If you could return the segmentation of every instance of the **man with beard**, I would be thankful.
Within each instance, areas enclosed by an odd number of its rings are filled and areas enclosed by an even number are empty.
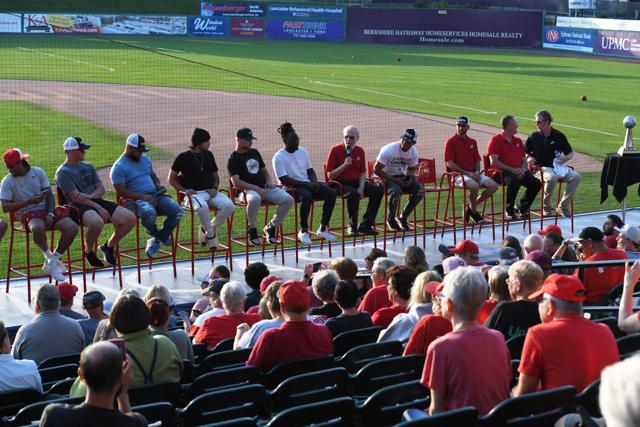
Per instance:
[[[614,214],[609,214],[606,218],[602,226],[602,230],[604,235],[604,242],[607,247],[614,249],[617,247],[617,238],[619,231],[624,225],[622,219],[618,216]]]
[[[138,215],[151,238],[147,241],[146,250],[147,257],[151,258],[157,253],[161,246],[173,246],[171,234],[183,216],[183,211],[176,201],[166,195],[167,188],[162,185],[154,170],[150,159],[144,154],[150,150],[145,144],[145,140],[141,135],[132,134],[127,137],[124,153],[116,161],[111,169],[110,178],[118,196],[134,200],[136,204]],[[160,230],[155,223],[158,215],[167,216]],[[133,206],[126,206],[132,210]]]

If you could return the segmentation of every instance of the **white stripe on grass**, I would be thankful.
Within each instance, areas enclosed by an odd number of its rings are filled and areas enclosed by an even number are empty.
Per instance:
[[[565,127],[573,129],[585,131],[610,136],[619,137],[620,135],[612,133],[599,130],[592,129],[581,127],[566,124],[558,123],[554,121],[554,124],[560,127]],[[519,119],[530,121],[535,121],[535,119],[528,118],[519,116],[513,116]]]
[[[40,51],[39,50],[31,49],[19,46],[16,48],[18,49],[32,53],[55,58],[88,66],[106,70],[111,72],[115,71],[115,69],[98,64],[94,64],[87,62],[71,58]]]

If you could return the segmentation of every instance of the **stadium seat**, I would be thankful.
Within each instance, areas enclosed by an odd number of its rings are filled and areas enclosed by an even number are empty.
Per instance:
[[[329,427],[339,427],[343,426],[347,427],[352,425],[352,420],[355,404],[354,400],[348,397],[342,397],[317,403],[313,403],[299,406],[285,410],[276,415],[266,426],[269,427],[285,427],[298,426],[319,425]]]
[[[203,343],[200,343],[196,344],[192,344],[193,351],[195,360],[196,363],[200,363],[205,358],[208,356],[207,345]]]
[[[623,283],[619,283],[612,288],[609,292],[603,295],[599,305],[608,306],[617,306],[619,305],[623,290]],[[637,283],[634,292],[638,289]]]
[[[511,338],[506,341],[506,343],[510,353],[512,359],[520,359],[526,335],[520,335]]]
[[[209,350],[209,354],[213,354],[218,353],[225,351],[229,351],[233,350],[233,348],[234,338],[228,338],[226,339],[220,340],[210,352]]]
[[[40,400],[44,397],[39,391],[32,389],[24,389],[13,391],[0,393],[0,416],[7,416],[16,414],[22,407]]]
[[[518,359],[512,359],[511,362],[511,377],[510,388],[512,388],[516,386],[518,382],[520,374],[518,368],[519,370],[520,360]]]
[[[258,384],[260,377],[258,369],[252,366],[244,366],[225,369],[220,369],[212,372],[206,373],[196,378],[186,390],[189,399],[193,399],[200,395],[214,391],[234,387],[251,384]]]
[[[416,229],[422,229],[422,246],[426,247],[426,232],[433,229],[433,238],[435,238],[438,227],[441,226],[443,231],[446,225],[454,225],[447,222],[445,209],[445,218],[440,219],[440,206],[441,196],[446,193],[448,200],[452,193],[452,187],[449,185],[445,175],[438,177],[435,159],[420,158],[415,174],[416,178],[424,187],[425,195],[422,201],[422,217],[417,219],[417,208],[414,212],[414,217],[413,221]],[[432,217],[428,217],[427,212],[427,196],[430,194],[437,195],[436,203],[434,213]],[[417,245],[417,241],[414,237],[414,245]],[[454,231],[454,242],[456,233]]]
[[[377,360],[372,361],[360,369],[356,374],[351,377],[351,387],[354,398],[365,398],[382,388],[392,385],[420,379],[424,365],[425,356],[415,354],[406,356],[387,357]]]
[[[49,368],[69,364],[79,364],[80,357],[80,353],[73,353],[71,354],[51,357],[44,360],[39,363],[38,368],[39,369]]]
[[[180,406],[187,401],[186,397],[179,383],[171,381],[160,381],[155,383],[134,386],[128,389],[130,404],[133,405],[142,405],[159,402],[167,402],[177,407]]]
[[[396,425],[396,427],[440,427],[463,426],[475,426],[478,419],[478,410],[472,407],[466,407],[436,414],[431,416],[427,416],[424,410],[414,409],[409,409],[404,412],[403,417],[404,421]]]
[[[600,379],[597,379],[588,386],[583,390],[576,396],[576,401],[578,405],[584,407],[587,411],[591,417],[602,417],[600,409],[599,401]]]
[[[39,367],[39,372],[42,380],[43,390],[48,390],[52,386],[59,381],[69,378],[77,378],[78,364],[68,363],[70,364],[59,365],[54,367],[41,369]]]
[[[388,342],[366,344],[355,347],[350,350],[337,360],[338,365],[345,367],[350,373],[354,374],[357,372],[369,362],[385,357],[401,356],[403,349],[402,343],[399,341],[390,341]]]
[[[195,364],[188,359],[182,359],[183,366],[183,370],[182,375],[180,380],[180,384],[186,384],[191,383],[194,379],[196,375],[196,368]]]
[[[180,421],[185,425],[193,426],[245,417],[253,418],[261,415],[264,409],[265,397],[266,396],[264,386],[253,384],[230,389],[221,390],[208,393],[199,396],[194,399],[183,409],[177,409],[176,412]]]
[[[168,402],[157,402],[141,405],[133,406],[131,411],[139,413],[144,416],[149,424],[159,423],[163,427],[175,427],[178,425],[176,411],[173,405]]]
[[[295,360],[282,363],[274,367],[267,372],[263,373],[263,385],[269,390],[275,389],[280,383],[289,378],[301,374],[323,370],[330,369],[337,367],[336,362],[333,356],[328,355],[322,357],[302,359]]]
[[[244,417],[242,418],[235,419],[208,424],[200,426],[201,427],[258,427],[257,418]]]
[[[365,328],[348,331],[339,334],[333,338],[334,350],[334,355],[338,357],[343,355],[349,350],[360,345],[374,343],[376,342],[382,328],[377,326]]]
[[[429,405],[430,397],[429,389],[425,387],[417,380],[385,387],[377,391],[373,394],[357,407],[356,425],[369,426],[381,426],[392,425],[398,423],[402,420],[402,414],[406,409],[413,408],[425,410]]]
[[[540,223],[540,230],[544,229],[544,222],[545,218],[554,218],[554,224],[557,225],[559,216],[555,211],[553,216],[544,216],[543,213],[544,199],[543,197],[545,184],[542,170],[538,168],[530,168],[530,172],[534,175],[539,172],[540,176],[541,188],[539,196],[540,202],[540,207],[535,209],[531,209],[531,214],[539,217]],[[557,195],[556,206],[559,204],[563,194],[562,188],[564,183],[562,181],[558,181],[557,186]],[[571,216],[570,214],[571,233],[574,233],[574,203],[572,197],[570,206]],[[567,166],[572,169],[572,166]]]
[[[621,359],[624,359],[632,355],[640,350],[640,333],[636,333],[617,339],[616,341]]]
[[[601,323],[607,325],[613,334],[616,339],[621,338],[628,335],[618,327],[618,321],[617,317],[606,317],[604,318],[592,320],[596,323]]]
[[[271,392],[267,398],[267,403],[268,412],[276,413],[289,408],[315,402],[319,402],[339,397],[348,396],[348,391],[349,375],[345,368],[334,368],[332,369],[302,374],[288,378],[282,382]]]
[[[23,407],[12,417],[7,417],[3,418],[4,424],[8,426],[22,426],[29,425],[35,422],[39,421],[46,407],[50,404],[55,403],[78,404],[84,402],[84,397],[65,397],[51,400],[45,400],[29,404]]]
[[[47,398],[52,398],[52,396],[68,396],[70,392],[71,387],[75,382],[77,378],[67,378],[54,383],[46,392]]]
[[[498,427],[518,425],[524,426],[528,425],[532,426],[539,422],[543,425],[553,425],[553,422],[570,411],[575,407],[575,387],[571,386],[565,386],[557,388],[528,394],[521,396],[510,398],[497,405],[485,416],[480,418],[480,424],[484,426]],[[533,424],[519,424],[526,421]]]
[[[202,374],[221,369],[227,369],[233,367],[244,366],[251,352],[251,349],[240,349],[236,350],[231,350],[223,351],[211,354],[204,359],[200,364],[196,366],[196,374]]]

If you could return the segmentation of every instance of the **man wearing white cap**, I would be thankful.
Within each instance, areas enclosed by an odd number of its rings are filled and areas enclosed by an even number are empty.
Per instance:
[[[117,159],[112,168],[110,175],[113,186],[119,196],[135,200],[137,211],[143,225],[152,237],[147,241],[146,254],[150,259],[157,253],[161,246],[173,246],[171,234],[183,216],[183,211],[179,204],[165,194],[167,190],[161,183],[153,168],[151,161],[144,153],[149,151],[142,136],[137,134],[131,134],[127,139],[124,153]],[[167,216],[160,230],[155,223],[158,215]]]
[[[640,228],[629,224],[625,224],[620,230],[617,239],[617,245],[618,249],[621,249],[626,251],[629,259],[640,259]]]
[[[109,265],[116,265],[115,250],[120,240],[135,226],[136,219],[132,212],[112,202],[102,199],[105,189],[93,165],[84,162],[85,153],[91,146],[84,143],[80,137],[68,137],[63,144],[66,160],[57,170],[55,175],[56,183],[64,195],[65,203],[69,203],[78,208],[81,218],[72,218],[88,228],[85,237],[85,256],[90,265],[97,268],[105,267],[103,262],[98,259],[94,251],[97,240],[101,233],[105,223],[110,222],[114,225],[114,231],[110,238],[103,244],[98,247],[102,253],[104,261]],[[72,211],[72,217],[77,212]]]

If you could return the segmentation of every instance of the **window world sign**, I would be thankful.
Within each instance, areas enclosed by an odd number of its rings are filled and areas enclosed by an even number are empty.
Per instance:
[[[193,35],[227,36],[229,33],[229,18],[223,17],[188,17],[188,34]]]
[[[295,18],[307,18],[328,19],[345,20],[345,7],[321,6],[310,6],[288,5],[269,5],[269,16],[272,17]]]

